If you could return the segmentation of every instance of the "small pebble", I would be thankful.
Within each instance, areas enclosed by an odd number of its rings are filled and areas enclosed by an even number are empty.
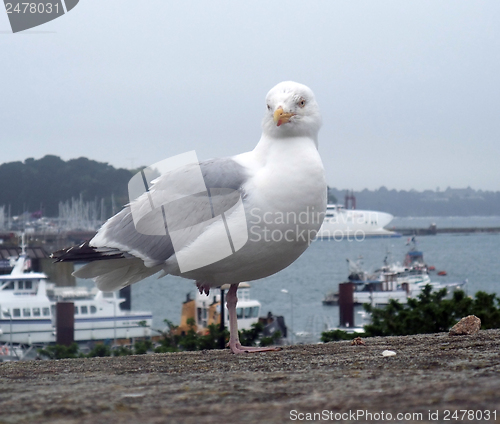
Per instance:
[[[389,356],[395,356],[397,352],[389,350],[385,350],[382,352],[382,356],[386,357]]]

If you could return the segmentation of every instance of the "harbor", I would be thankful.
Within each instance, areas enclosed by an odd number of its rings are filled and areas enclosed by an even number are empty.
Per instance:
[[[338,291],[338,284],[346,280],[348,273],[347,259],[356,260],[362,256],[366,271],[372,271],[380,267],[385,257],[389,256],[389,262],[401,262],[409,248],[406,237],[393,238],[367,238],[361,241],[339,240],[317,240],[294,264],[277,274],[252,283],[252,297],[261,303],[260,316],[266,316],[270,313],[276,316],[283,316],[294,343],[314,343],[319,341],[323,331],[339,326],[339,312],[337,306],[323,306],[322,302],[326,293]],[[466,233],[460,232],[468,225],[477,228],[489,228],[497,224],[499,218],[445,218],[424,218],[394,218],[394,224],[400,227],[424,228],[435,220],[439,225],[453,228],[457,232],[418,237],[418,248],[425,252],[426,263],[436,267],[436,272],[431,275],[432,280],[444,285],[469,280],[465,289],[470,296],[480,290],[499,295],[500,271],[490,265],[496,262],[496,253],[500,248],[500,239],[497,233],[482,232]],[[193,283],[170,276],[159,279],[153,275],[141,283],[132,285],[130,298],[133,309],[151,311],[153,316],[152,330],[163,330],[166,319],[176,325],[180,324],[183,303],[188,295],[195,300],[197,290]],[[67,279],[71,272],[63,272],[66,281],[63,285],[74,285],[92,290],[95,284],[90,280],[77,279],[73,282]],[[6,256],[15,252],[4,243],[0,250]],[[44,257],[39,259],[40,264],[51,265],[52,259]],[[28,246],[27,252],[32,253],[34,263],[36,255],[43,256],[40,250],[31,251]],[[33,243],[37,241],[32,233],[26,238]],[[446,276],[437,275],[437,271],[446,271]],[[356,314],[357,324],[361,324],[360,315]],[[57,275],[49,275],[55,281]],[[41,245],[48,250],[48,244]],[[43,268],[44,272],[48,273],[48,268]],[[76,269],[82,265],[76,264]]]
[[[252,297],[260,301],[262,314],[265,315],[270,311],[275,315],[284,317],[290,331],[297,335],[296,343],[314,343],[319,341],[322,331],[339,325],[339,313],[338,306],[326,306],[321,303],[326,293],[332,291],[338,291],[338,285],[346,280],[349,271],[346,259],[356,259],[362,256],[365,269],[369,271],[379,268],[388,253],[390,262],[401,262],[409,248],[405,238],[379,238],[369,239],[359,242],[345,240],[341,241],[316,241],[294,264],[277,274],[252,283]],[[468,295],[473,295],[478,291],[500,294],[500,270],[492,266],[496,261],[497,253],[500,249],[500,238],[495,234],[480,233],[464,235],[444,234],[433,237],[418,237],[418,246],[425,254],[427,264],[436,267],[436,272],[431,274],[432,281],[437,281],[443,284],[463,281],[468,278],[466,289]],[[188,292],[193,299],[197,288],[188,281],[184,281],[168,275],[160,280],[153,276],[146,279],[143,283],[134,285],[132,292],[132,304],[139,309],[150,307],[154,317],[153,327],[161,328],[164,318],[177,323],[181,314],[182,304]],[[447,276],[438,276],[437,271],[446,270]],[[77,284],[90,284],[83,280],[79,280]]]

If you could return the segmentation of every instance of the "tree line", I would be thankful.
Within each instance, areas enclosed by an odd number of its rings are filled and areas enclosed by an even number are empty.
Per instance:
[[[81,196],[84,201],[91,201],[103,199],[110,203],[113,194],[117,204],[122,205],[128,202],[127,191],[128,182],[136,171],[115,168],[109,164],[95,161],[82,157],[65,161],[58,156],[49,155],[37,160],[30,158],[22,162],[16,162],[4,163],[0,165],[0,206],[5,206],[5,214],[10,209],[11,216],[20,215],[25,212],[36,212],[41,211],[44,216],[54,217],[58,215],[59,202],[65,202]]]
[[[390,190],[384,187],[374,190],[365,190],[354,192],[357,209],[363,209],[387,212],[398,217],[413,216],[417,217],[434,216],[500,216],[500,191],[489,191],[475,190],[471,188],[459,189],[448,188],[444,190],[426,190],[421,192],[414,190]],[[345,194],[351,190],[339,190],[335,188],[329,188],[329,197],[337,199],[338,203],[345,204]]]
[[[19,215],[25,212],[36,212],[41,211],[44,216],[54,217],[58,215],[59,202],[66,202],[74,198],[80,198],[87,202],[104,199],[109,206],[113,194],[117,207],[128,203],[127,183],[138,170],[117,169],[107,163],[99,162],[83,157],[66,161],[55,155],[47,155],[40,159],[29,158],[24,161],[4,163],[0,165],[0,207],[5,205],[5,214],[9,211],[11,216]],[[413,190],[392,190],[382,187],[376,190],[365,190],[354,192],[357,208],[384,211],[400,217],[409,216],[481,216],[500,215],[500,192],[465,189],[428,190],[420,192]],[[343,203],[347,190],[329,188],[329,202]]]

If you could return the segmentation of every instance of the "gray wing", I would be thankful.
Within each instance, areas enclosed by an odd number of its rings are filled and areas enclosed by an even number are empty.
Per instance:
[[[107,221],[91,241],[91,246],[100,247],[115,248],[141,258],[149,268],[163,263],[175,253],[170,233],[176,230],[176,241],[180,230],[187,243],[205,230],[207,226],[199,225],[234,206],[243,193],[242,187],[249,177],[249,171],[230,157],[205,161],[195,165],[189,165],[161,175],[153,181],[150,186],[146,184],[143,193],[129,204],[119,213]]]
[[[207,188],[227,188],[235,190],[240,190],[249,177],[248,169],[238,163],[231,158],[220,158],[218,159],[212,159],[200,163],[200,166],[205,183]]]

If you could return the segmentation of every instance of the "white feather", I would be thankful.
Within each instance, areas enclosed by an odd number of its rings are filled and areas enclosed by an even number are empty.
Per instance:
[[[84,278],[94,278],[100,290],[113,290],[138,281],[161,270],[165,273],[203,281],[207,285],[217,286],[227,283],[234,284],[244,281],[266,277],[286,267],[301,255],[309,245],[310,239],[322,224],[322,217],[303,222],[276,222],[264,223],[266,214],[290,214],[296,217],[303,213],[324,214],[326,207],[326,184],[323,167],[317,148],[317,136],[321,123],[321,117],[313,93],[308,87],[292,82],[284,82],[273,88],[266,97],[267,111],[262,124],[263,130],[262,137],[254,150],[231,158],[204,162],[200,165],[204,170],[204,178],[212,182],[211,187],[230,188],[241,192],[249,236],[248,241],[233,253],[205,266],[182,273],[176,258],[187,258],[193,264],[202,256],[209,261],[228,246],[219,239],[223,221],[212,221],[194,228],[191,223],[203,221],[204,211],[202,205],[178,211],[179,224],[186,223],[186,233],[179,238],[184,244],[174,250],[170,236],[143,236],[135,230],[129,207],[109,220],[90,243],[96,247],[113,247],[133,255],[136,259],[120,259],[89,264],[74,275]],[[277,125],[272,116],[280,107],[292,116],[287,124]],[[266,240],[262,238],[266,231],[288,232],[289,240]],[[244,230],[235,217],[236,213],[228,213],[226,224],[240,232]],[[159,176],[152,189],[158,189],[172,180],[172,174]],[[147,196],[143,197],[143,207],[149,206]],[[253,217],[260,219],[260,223],[252,224]],[[261,240],[251,240],[254,234],[260,236]],[[299,237],[305,231],[307,239]],[[179,171],[178,178],[183,176]]]

